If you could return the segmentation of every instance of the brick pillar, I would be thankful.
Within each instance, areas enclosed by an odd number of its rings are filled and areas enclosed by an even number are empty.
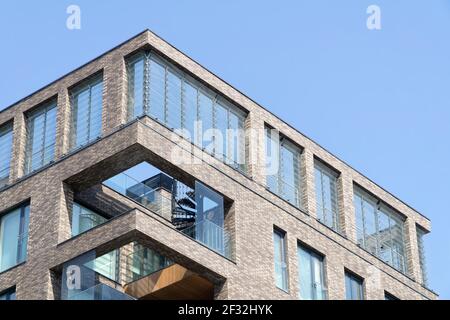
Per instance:
[[[316,205],[315,187],[314,160],[314,156],[310,149],[304,149],[301,155],[301,162],[300,166],[301,170],[301,202],[303,209],[313,217],[317,218]]]
[[[73,208],[74,196],[73,190],[67,184],[63,183],[60,186],[58,194],[59,196],[57,207],[59,220],[58,221],[58,243],[69,239],[72,237],[71,220],[72,212]]]
[[[423,283],[421,268],[420,263],[420,259],[418,250],[417,235],[417,231],[416,224],[414,220],[409,218],[405,221],[404,232],[405,254],[407,265],[407,271],[409,276],[413,278],[420,283]]]
[[[68,90],[65,88],[61,88],[58,92],[57,105],[58,109],[56,121],[56,126],[55,159],[57,159],[68,152],[70,148],[70,138],[71,112]]]
[[[130,282],[132,278],[131,271],[129,264],[132,263],[132,253],[136,250],[136,246],[134,242],[132,242],[128,244],[123,246],[119,249],[120,254],[119,255],[119,275],[120,273],[119,280],[122,286]]]
[[[122,56],[118,54],[111,57],[111,62],[106,66],[103,72],[103,101],[102,124],[102,132],[104,136],[110,133],[119,126],[126,123],[127,117],[126,99],[127,97],[126,90],[127,92],[127,76],[125,62]]]
[[[10,166],[10,177],[9,181],[13,182],[22,176],[24,172],[25,152],[26,144],[26,124],[25,117],[23,113],[19,113],[14,117],[13,132],[13,143],[11,159]]]
[[[262,185],[266,185],[265,168],[265,146],[264,123],[261,116],[257,115],[256,111],[249,114],[246,120],[245,125],[246,135],[245,139],[246,151],[246,156],[247,170],[249,175],[258,183]]]
[[[298,241],[296,237],[291,234],[286,234],[286,251],[287,255],[288,275],[289,294],[294,297],[299,297],[299,283],[300,285],[299,275],[298,256],[297,251],[298,245]]]
[[[356,229],[355,210],[353,200],[353,184],[352,180],[347,173],[342,172],[338,179],[338,203],[340,218],[340,229],[343,234],[351,241],[356,242]]]
[[[52,277],[50,270],[54,263],[53,249],[58,244],[59,214],[59,204],[62,192],[62,183],[54,183],[58,178],[51,175],[51,169],[48,169],[46,176],[41,174],[35,184],[40,188],[34,188],[31,195],[30,212],[27,253],[27,260],[24,272],[25,276],[18,279],[17,290],[20,294],[19,299],[54,299],[54,294]]]

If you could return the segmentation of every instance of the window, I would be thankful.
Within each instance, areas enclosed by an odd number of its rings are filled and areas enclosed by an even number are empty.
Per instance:
[[[424,244],[424,235],[425,237],[426,233],[424,230],[417,226],[416,230],[417,236],[417,240],[419,256],[419,261],[421,269],[422,279],[422,284],[427,287],[428,281],[427,277],[426,260]]]
[[[15,287],[10,289],[9,289],[0,293],[0,301],[5,300],[16,300],[16,291]]]
[[[92,211],[82,206],[77,203],[74,203],[72,213],[72,237],[87,231],[107,221],[107,219]]]
[[[317,216],[318,220],[332,229],[339,232],[339,215],[337,197],[337,173],[330,169],[320,162],[316,161],[315,164],[315,181]]]
[[[244,123],[246,116],[243,112],[219,95],[205,87],[153,53],[146,52],[138,54],[129,59],[127,64],[128,72],[128,112],[131,118],[135,118],[145,114],[157,120],[168,127],[176,130],[186,138],[219,159],[239,170],[245,171],[245,144]]]
[[[13,135],[13,128],[12,123],[0,126],[0,150],[2,150],[0,153],[0,188],[4,186],[8,183],[10,171],[10,165],[12,149]]]
[[[380,201],[359,188],[355,187],[354,202],[356,214],[357,238],[358,244],[363,248],[381,259],[393,267],[401,272],[406,273],[407,269],[404,245],[404,226],[405,220],[402,216]]]
[[[268,189],[295,206],[300,208],[300,170],[299,165],[301,150],[288,140],[284,138],[279,139],[279,136],[275,130],[266,127],[266,157],[268,168],[270,167],[266,173],[267,185]]]
[[[399,299],[393,295],[385,291],[385,300],[395,301],[399,300],[401,299]]]
[[[25,167],[25,173],[29,173],[51,162],[54,158],[56,125],[56,102],[51,102],[27,114],[26,118],[27,124],[27,141]]]
[[[273,234],[274,242],[274,254],[275,272],[276,286],[281,289],[287,292],[288,290],[288,277],[287,272],[286,251],[285,238],[285,234],[282,230],[275,229]]]
[[[71,145],[72,149],[85,145],[100,137],[102,129],[102,99],[103,83],[101,75],[96,77],[80,85],[71,91],[70,95],[72,110],[72,124]]]
[[[30,208],[29,205],[24,205],[5,214],[0,217],[0,273],[19,264],[26,260],[27,252],[28,229],[29,219],[29,212]]]
[[[363,279],[349,272],[345,272],[345,278],[346,296],[346,300],[364,300],[363,287]]]
[[[324,260],[322,256],[309,249],[299,245],[298,247],[299,273],[299,298],[305,300],[322,300],[326,299],[326,290],[324,276]]]

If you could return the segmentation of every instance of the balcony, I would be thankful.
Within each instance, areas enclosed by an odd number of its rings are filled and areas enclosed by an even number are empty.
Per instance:
[[[187,299],[191,300],[202,299],[213,299],[214,293],[214,283],[203,276],[183,266],[172,261],[156,251],[136,242],[131,242],[98,257],[93,251],[87,253],[66,263],[63,268],[61,285],[62,299],[73,300],[153,300],[157,299],[172,300]]]
[[[171,223],[175,229],[206,246],[212,250],[230,259],[232,258],[232,250],[229,232],[224,228],[224,198],[196,180],[194,189],[145,163],[141,168],[133,168],[129,171],[123,172],[103,182],[104,185],[162,217]],[[140,179],[136,178],[136,171],[139,171]]]

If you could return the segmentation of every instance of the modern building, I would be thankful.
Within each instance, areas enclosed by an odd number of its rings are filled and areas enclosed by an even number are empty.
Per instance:
[[[151,32],[145,31],[126,42],[0,112],[0,299],[351,299],[436,299],[437,295],[427,288],[423,237],[431,230],[428,219]]]

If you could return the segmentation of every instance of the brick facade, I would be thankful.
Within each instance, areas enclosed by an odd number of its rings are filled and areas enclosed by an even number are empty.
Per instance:
[[[109,248],[132,241],[141,240],[183,265],[211,279],[216,285],[216,299],[298,299],[298,278],[297,243],[308,245],[325,256],[325,273],[329,299],[345,299],[344,270],[348,269],[364,278],[365,299],[384,299],[385,290],[401,299],[436,299],[437,295],[423,286],[416,237],[416,225],[429,232],[431,227],[428,219],[300,133],[151,32],[146,31],[13,105],[0,113],[0,125],[14,120],[14,142],[9,185],[0,190],[0,213],[26,200],[31,203],[27,261],[0,274],[0,291],[16,285],[17,299],[58,299],[58,271],[61,264],[89,250],[104,252]],[[172,131],[148,117],[127,123],[127,94],[126,57],[144,47],[151,48],[248,112],[245,128],[263,130],[266,123],[303,148],[300,159],[302,171],[302,211],[265,189],[264,162],[250,164],[247,177],[216,159],[205,154],[187,141],[179,143]],[[226,229],[232,234],[233,260],[226,259],[177,231],[163,218],[100,186],[101,181],[145,160],[189,180],[196,179],[213,188],[233,203],[226,220]],[[406,217],[405,247],[408,264],[408,276],[399,272],[357,245],[353,196],[354,182],[370,192]],[[69,89],[98,71],[103,73],[103,93],[102,138],[74,152],[69,151],[71,111]],[[41,169],[25,176],[23,169],[26,135],[24,112],[55,96],[58,105],[55,161]],[[336,233],[316,220],[314,165],[316,157],[338,171],[338,199],[342,234]],[[70,239],[70,211],[74,197],[97,205],[100,210],[127,211],[104,224],[77,237]],[[284,230],[287,236],[289,287],[288,293],[275,287],[272,236],[274,226]],[[246,135],[247,159],[264,159],[264,145],[259,138]],[[187,156],[202,154],[203,160],[198,164],[172,164],[168,160],[174,150]],[[105,207],[105,198],[120,203],[123,207]],[[97,191],[91,194],[84,192],[90,188]]]

